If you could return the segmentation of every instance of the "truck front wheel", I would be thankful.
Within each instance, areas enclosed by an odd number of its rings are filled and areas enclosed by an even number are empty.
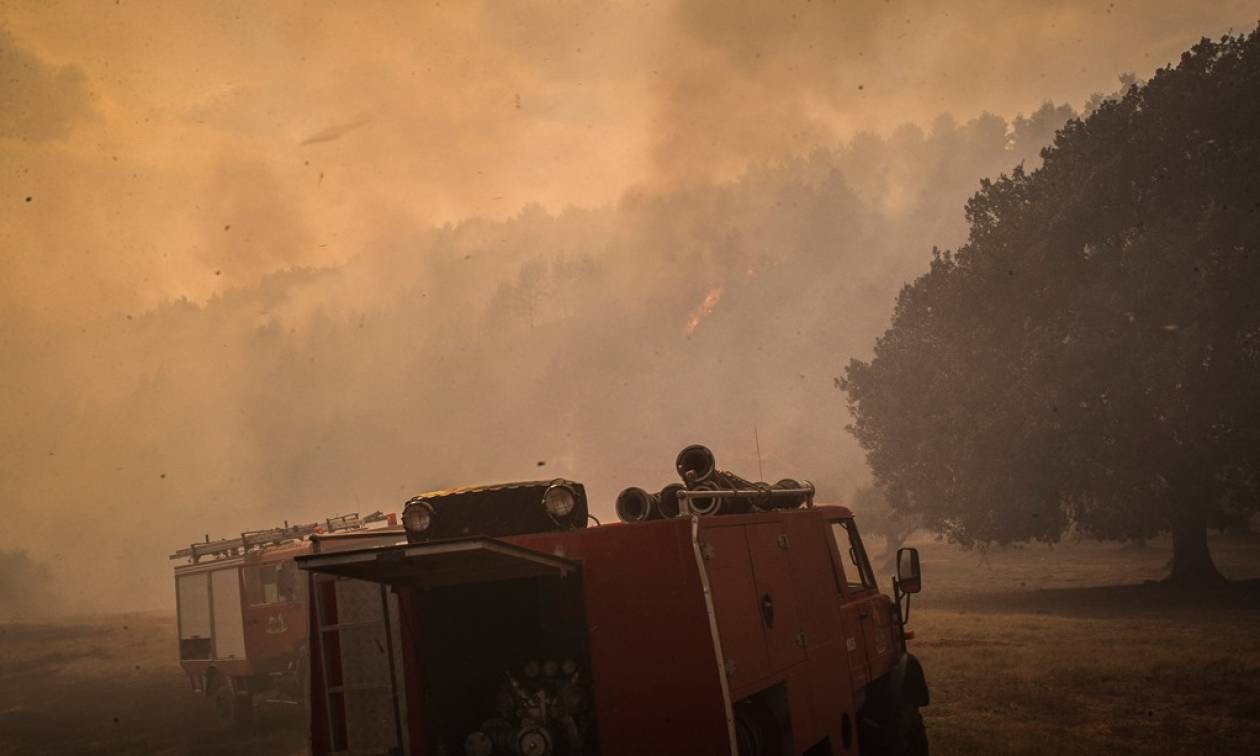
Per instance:
[[[897,717],[895,736],[892,752],[893,756],[929,756],[929,748],[925,724],[918,706],[903,702]]]

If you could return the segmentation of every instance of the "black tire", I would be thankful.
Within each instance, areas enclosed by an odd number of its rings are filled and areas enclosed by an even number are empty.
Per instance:
[[[893,747],[891,753],[895,756],[929,756],[929,747],[926,729],[919,707],[904,703],[898,713]]]
[[[224,675],[215,675],[212,680],[208,696],[215,725],[221,731],[234,731],[247,727],[252,720],[252,701],[250,695],[239,693],[231,677]]]
[[[782,751],[784,732],[773,711],[764,702],[755,698],[738,702],[734,708],[737,743],[737,752],[739,756],[785,756]]]

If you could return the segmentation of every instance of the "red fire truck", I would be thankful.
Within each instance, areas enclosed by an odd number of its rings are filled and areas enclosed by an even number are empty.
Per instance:
[[[293,564],[295,555],[401,542],[405,537],[395,515],[377,512],[360,518],[356,512],[316,523],[288,525],[267,530],[242,533],[240,537],[192,544],[169,557],[187,561],[175,567],[175,577],[180,663],[195,690],[204,694],[212,703],[211,710],[218,725],[225,728],[240,726],[251,720],[255,704],[265,701],[305,705],[307,682],[307,582]]]
[[[617,498],[621,524],[590,527],[582,484],[557,480],[433,492],[410,499],[403,514],[406,544],[297,557],[311,576],[311,737],[313,754],[410,754],[414,756],[566,756],[666,754],[748,756],[855,754],[927,754],[928,742],[919,709],[930,700],[922,667],[906,650],[909,598],[921,585],[917,551],[901,549],[892,597],[881,594],[851,512],[846,507],[815,505],[813,486],[804,482],[754,483],[717,469],[709,449],[695,445],[682,451],[676,464],[683,481],[653,495],[633,487]]]

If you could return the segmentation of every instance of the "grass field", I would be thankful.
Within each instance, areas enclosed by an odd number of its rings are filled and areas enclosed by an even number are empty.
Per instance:
[[[206,700],[193,693],[176,660],[174,616],[147,614],[124,614],[95,618],[38,623],[0,624],[0,755],[19,754],[223,754],[298,754],[306,752],[302,719],[282,709],[263,711],[254,732],[243,735],[218,734],[209,727]]]
[[[1024,549],[980,555],[963,553],[936,544],[924,545],[925,592],[911,611],[912,650],[924,661],[934,700],[924,712],[935,754],[1260,753],[1260,580],[1260,542],[1254,539],[1217,539],[1213,546],[1220,566],[1236,583],[1207,591],[1181,591],[1142,581],[1158,579],[1170,554],[1163,543],[1139,550],[1111,545],[1089,544]]]
[[[924,713],[935,754],[1260,753],[1260,538],[1216,538],[1212,544],[1219,565],[1235,583],[1207,591],[1171,590],[1150,582],[1160,577],[1170,554],[1165,543],[1141,549],[1090,543],[973,553],[921,540],[926,588],[912,607],[913,651],[923,660],[934,700]],[[203,700],[191,692],[175,660],[174,620],[166,615],[134,614],[72,620],[0,624],[0,754],[296,754],[305,751],[302,719],[283,709],[263,711],[252,733],[223,735],[209,729]]]

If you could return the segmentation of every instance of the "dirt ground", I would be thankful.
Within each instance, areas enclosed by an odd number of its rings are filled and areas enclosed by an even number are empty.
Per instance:
[[[1090,542],[969,554],[923,538],[924,593],[915,599],[910,624],[917,634],[911,648],[924,661],[934,701],[924,712],[935,754],[1260,753],[1260,538],[1229,537],[1212,541],[1218,564],[1236,582],[1214,590],[1180,591],[1145,582],[1160,577],[1170,554],[1166,542],[1142,549]],[[174,617],[154,614],[121,614],[112,616],[0,625],[0,754],[299,754],[306,748],[302,720],[295,712],[279,708],[263,711],[251,733],[219,735],[208,728],[204,701],[191,691],[175,660]]]
[[[294,712],[278,708],[262,710],[254,731],[243,735],[219,734],[210,727],[206,700],[193,693],[176,660],[175,617],[145,613],[30,623],[0,624],[0,754],[164,754],[300,754],[305,752],[304,723]]]

